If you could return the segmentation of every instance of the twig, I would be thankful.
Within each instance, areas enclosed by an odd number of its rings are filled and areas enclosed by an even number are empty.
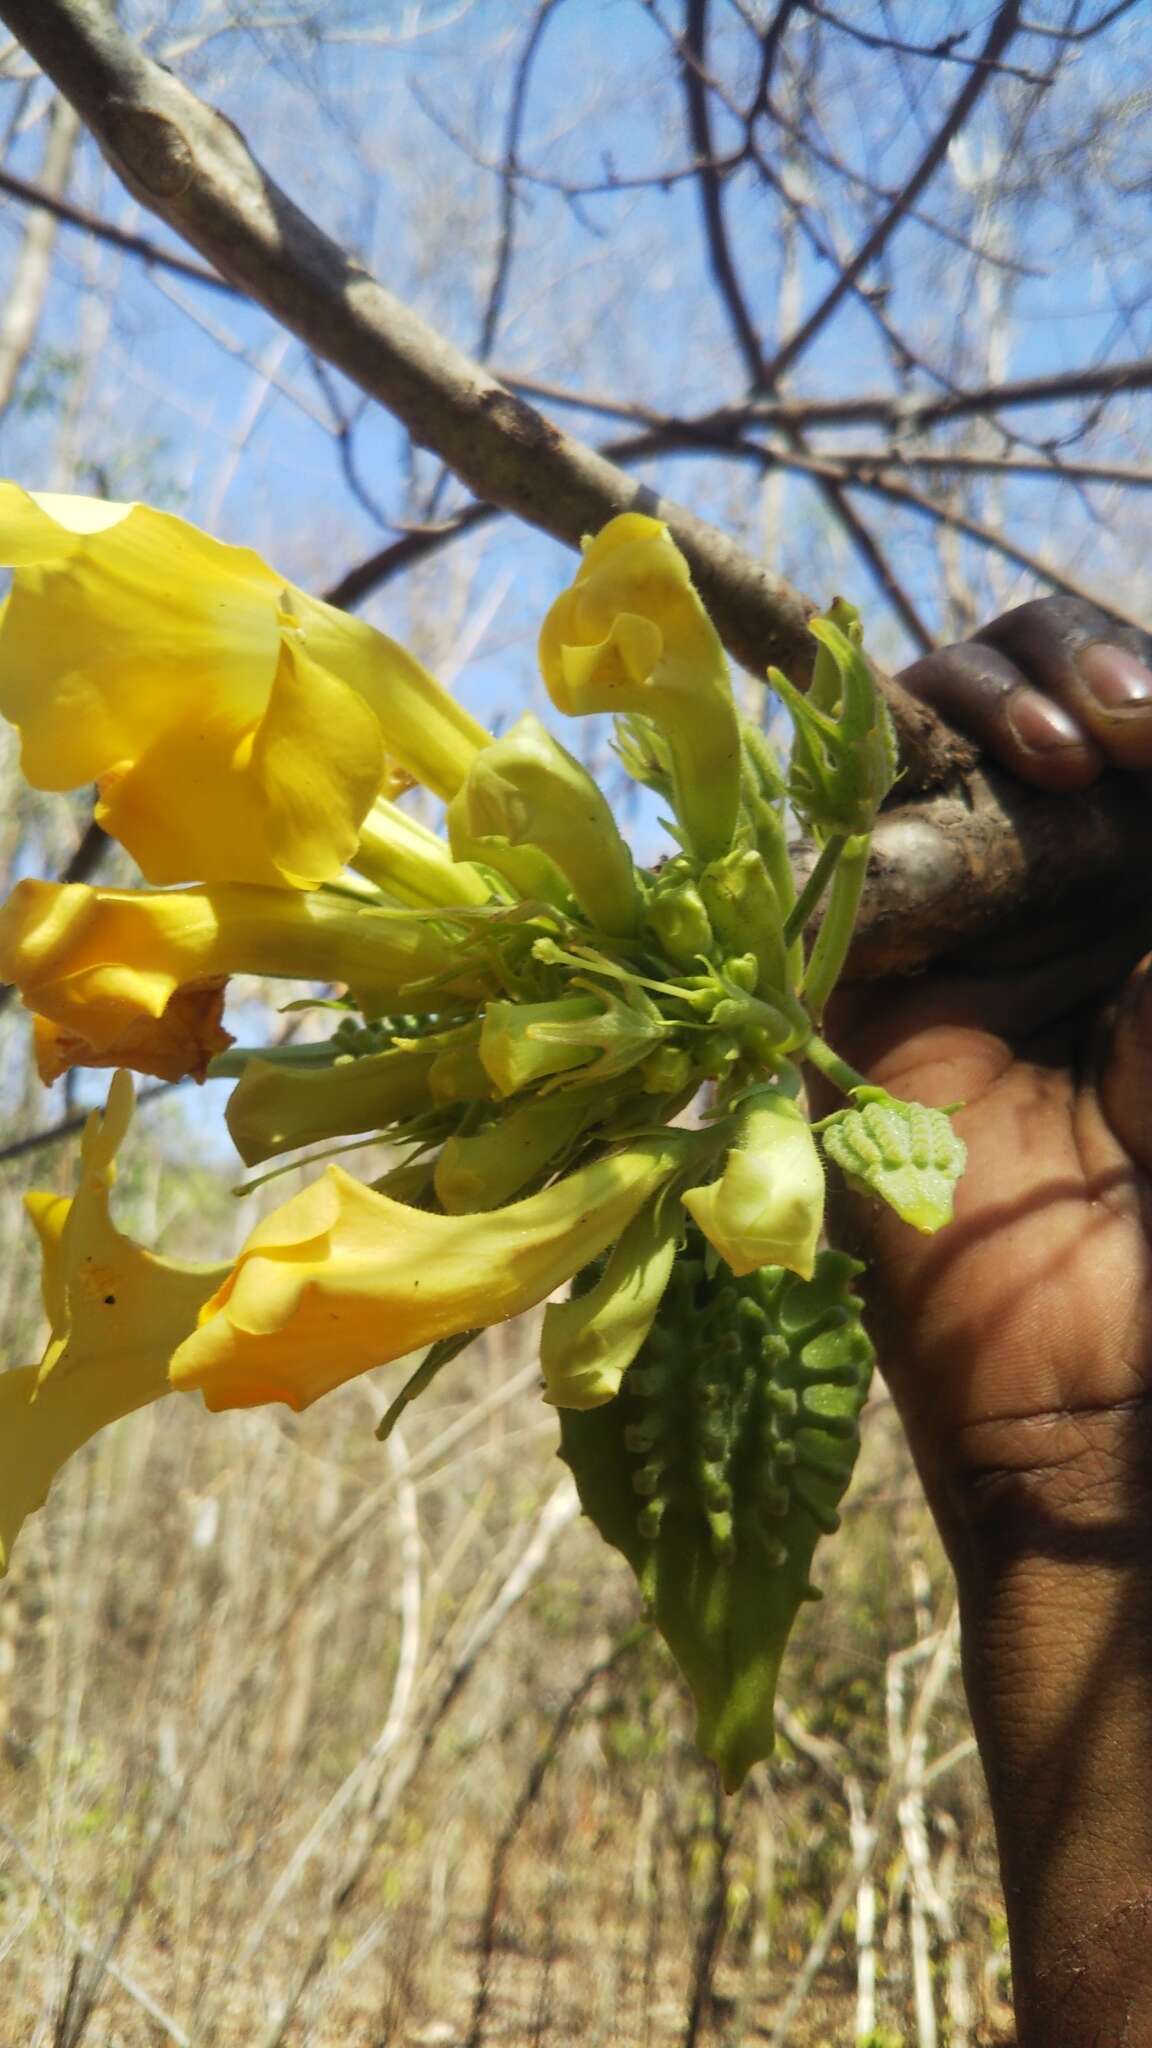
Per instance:
[[[36,1865],[20,1838],[7,1822],[0,1818],[0,1835],[14,1852],[44,1901],[56,1917],[69,1942],[75,1946],[77,1957],[90,1961],[99,1961],[100,1953],[71,1917],[50,1880]],[[108,1958],[103,1964],[100,1974],[110,1976],[176,2048],[191,2048],[191,2037],[137,1981]]]
[[[482,362],[486,360],[494,343],[500,320],[512,265],[518,197],[519,149],[531,73],[548,21],[560,0],[537,0],[537,5],[513,75],[507,122],[503,161],[500,167],[501,187],[500,225],[495,262],[477,345],[477,355]]]
[[[145,237],[121,228],[66,199],[45,184],[22,178],[6,169],[0,169],[0,191],[43,211],[61,223],[77,229],[140,259],[146,266],[164,269],[234,298],[243,298],[247,295],[215,271],[165,249]]]
[[[948,148],[964,126],[994,74],[993,66],[1016,34],[1019,17],[1019,0],[1002,0],[980,53],[980,64],[974,68],[917,165],[876,226],[869,233],[826,295],[776,354],[768,369],[766,381],[773,386],[811,345],[863,272],[874,262],[947,155]]]

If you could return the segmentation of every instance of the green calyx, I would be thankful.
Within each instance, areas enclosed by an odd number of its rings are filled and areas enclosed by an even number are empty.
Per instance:
[[[873,1355],[850,1284],[860,1266],[839,1252],[821,1252],[811,1281],[771,1267],[738,1279],[710,1266],[695,1232],[676,1264],[654,1323],[613,1401],[584,1412],[561,1410],[561,1455],[574,1473],[584,1510],[634,1570],[650,1612],[692,1690],[698,1710],[697,1743],[717,1763],[729,1791],[774,1744],[773,1702],[783,1650],[801,1604],[815,1596],[809,1574],[819,1537],[832,1531],[858,1449],[858,1418],[868,1391]]]

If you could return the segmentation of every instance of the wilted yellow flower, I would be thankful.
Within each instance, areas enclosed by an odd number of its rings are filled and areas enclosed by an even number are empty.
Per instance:
[[[801,1109],[788,1095],[767,1088],[751,1098],[744,1108],[736,1143],[729,1152],[721,1175],[709,1184],[687,1190],[681,1198],[700,1229],[737,1275],[744,1275],[764,1266],[782,1266],[807,1279],[812,1277],[824,1213],[824,1173],[810,1127]]]
[[[395,998],[408,982],[451,971],[455,949],[437,924],[415,912],[379,910],[322,890],[308,894],[230,884],[154,894],[25,880],[0,908],[0,976],[16,985],[27,1007],[88,1048],[89,1062],[102,1065],[113,1054],[129,1065],[141,1050],[151,1059],[179,1038],[182,1006],[205,987],[214,995],[222,978],[237,973],[351,982],[366,997]]]
[[[228,1266],[196,1267],[156,1257],[120,1233],[109,1215],[109,1193],[115,1177],[115,1156],[132,1115],[132,1089],[126,1073],[114,1079],[105,1112],[92,1114],[83,1138],[79,1187],[73,1199],[38,1193],[26,1199],[42,1243],[44,1299],[52,1334],[41,1365],[0,1374],[0,1570],[4,1570],[25,1517],[42,1504],[61,1464],[106,1425],[171,1392],[167,1371],[171,1352],[195,1325],[198,1309],[226,1275]]]
[[[171,1082],[190,1077],[198,1081],[205,1080],[211,1060],[232,1045],[232,1036],[221,1024],[227,978],[217,977],[174,990],[159,1017],[141,1013],[125,1019],[123,1028],[111,1042],[98,1046],[77,1031],[60,1025],[43,1016],[33,1015],[33,1045],[38,1076],[46,1087],[76,1066],[124,1068]]]
[[[539,1302],[615,1241],[634,1216],[691,1154],[696,1141],[692,1133],[668,1131],[597,1159],[534,1196],[482,1215],[447,1216],[408,1207],[357,1182],[337,1166],[261,1222],[247,1241],[232,1272],[201,1310],[200,1327],[180,1345],[172,1361],[172,1384],[183,1390],[200,1388],[212,1410],[281,1400],[299,1410],[345,1380],[451,1335],[504,1320]]]
[[[26,491],[0,484],[0,560],[16,572],[0,621],[0,710],[21,729],[23,774],[37,788],[62,790],[99,782],[101,823],[125,844],[154,884],[191,880],[314,885],[334,876],[355,852],[360,825],[379,791],[395,786],[395,764],[446,798],[454,793],[487,735],[405,650],[367,624],[291,587],[255,553],[214,540],[183,520],[148,507]]]
[[[731,846],[738,812],[742,741],[722,644],[693,586],[687,562],[662,522],[634,512],[614,518],[594,537],[585,540],[583,558],[573,585],[551,606],[540,635],[539,654],[542,675],[556,708],[575,716],[591,712],[638,713],[650,718],[666,737],[671,751],[676,808],[695,855],[715,859]]]

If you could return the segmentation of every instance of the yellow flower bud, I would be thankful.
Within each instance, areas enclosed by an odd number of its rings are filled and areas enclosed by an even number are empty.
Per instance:
[[[327,1067],[305,1067],[255,1058],[248,1061],[227,1106],[226,1120],[232,1140],[245,1164],[252,1166],[283,1152],[342,1135],[381,1130],[394,1121],[423,1109],[428,1103],[428,1076],[439,1049],[434,1046],[387,1050],[337,1062]]]
[[[230,885],[154,894],[25,880],[0,908],[0,976],[16,984],[27,1007],[88,1048],[99,1065],[115,1052],[126,1065],[142,1046],[150,1053],[159,1036],[173,1032],[173,999],[237,973],[349,982],[367,996],[398,997],[408,983],[451,971],[455,948],[441,927],[418,914],[353,905],[343,895]]]
[[[547,1308],[542,1325],[540,1359],[545,1381],[545,1398],[555,1406],[583,1410],[600,1406],[616,1396],[625,1372],[649,1334],[672,1270],[676,1247],[676,1217],[660,1199],[635,1217],[613,1250],[599,1279],[589,1291]]]
[[[640,906],[633,861],[605,799],[587,771],[552,736],[534,715],[525,713],[509,731],[479,752],[449,816],[455,845],[482,848],[494,839],[512,847],[535,846],[556,865],[588,920],[604,932],[627,935],[635,930]]]

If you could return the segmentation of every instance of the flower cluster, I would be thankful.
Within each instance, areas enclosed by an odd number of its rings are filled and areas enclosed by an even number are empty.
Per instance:
[[[769,1746],[774,1673],[815,1541],[847,1476],[869,1361],[846,1261],[823,1251],[824,1154],[921,1230],[946,1222],[964,1154],[946,1116],[869,1090],[821,1036],[820,1018],[849,946],[874,816],[896,773],[892,735],[848,606],[812,623],[819,651],[808,696],[772,675],[796,729],[787,763],[736,712],[724,650],[665,526],[630,512],[587,542],[575,580],[550,609],[539,640],[542,679],[561,714],[613,713],[623,767],[664,799],[676,850],[653,869],[636,866],[602,789],[535,716],[492,739],[401,646],[287,584],[258,558],[149,508],[43,495],[0,486],[0,556],[15,572],[0,622],[0,710],[20,729],[24,776],[42,790],[98,785],[98,819],[137,861],[148,889],[21,881],[0,911],[0,968],[32,1011],[38,1067],[46,1082],[76,1064],[236,1080],[227,1125],[249,1166],[321,1145],[321,1174],[257,1225],[232,1264],[206,1271],[158,1259],[117,1232],[107,1202],[132,1095],[124,1072],[87,1130],[76,1197],[33,1196],[52,1337],[41,1366],[0,1375],[0,1562],[64,1459],[109,1421],[168,1392],[198,1390],[213,1410],[282,1400],[299,1409],[354,1375],[424,1350],[420,1385],[480,1329],[576,1286],[545,1309],[540,1350],[546,1397],[568,1417],[611,1410],[607,1437],[566,1427],[565,1448],[593,1519],[632,1559],[701,1705],[701,1736],[732,1782]],[[236,1048],[221,1023],[228,978],[239,972],[314,981],[337,1021],[327,1042]],[[814,1132],[802,1104],[803,1061],[845,1089],[849,1103]],[[372,1135],[396,1146],[396,1165],[367,1185],[330,1156]],[[655,1452],[684,1403],[701,1419],[696,1464]],[[815,837],[819,859],[798,899],[787,852],[789,812]],[[690,1301],[689,1376],[665,1371],[671,1302]],[[416,781],[445,804],[443,837],[396,801]],[[759,1619],[757,1584],[779,1567],[790,1591]],[[697,1585],[715,1586],[697,1614],[684,1575]],[[656,1558],[676,1535],[657,1598]]]

